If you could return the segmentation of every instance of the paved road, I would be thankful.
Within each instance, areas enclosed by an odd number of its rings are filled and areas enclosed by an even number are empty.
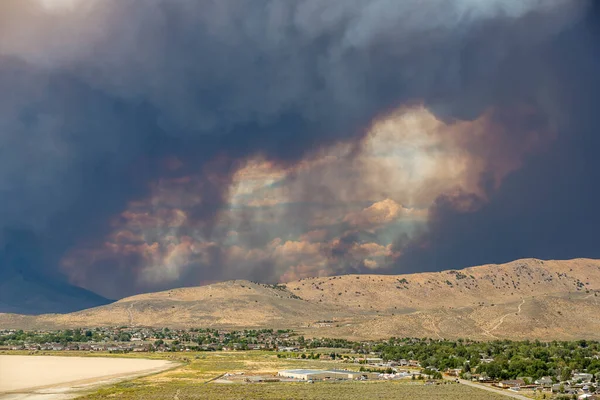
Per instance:
[[[531,398],[527,397],[511,391],[492,387],[466,380],[462,379],[459,379],[459,382],[462,384],[483,390],[484,390],[509,397],[522,400],[531,400]],[[448,377],[444,376],[444,379],[453,380],[456,379],[452,377]]]

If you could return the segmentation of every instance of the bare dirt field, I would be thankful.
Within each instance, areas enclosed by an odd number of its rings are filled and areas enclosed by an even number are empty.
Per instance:
[[[57,393],[67,394],[74,386],[88,386],[101,382],[109,382],[115,380],[149,374],[165,370],[177,364],[164,360],[131,359],[113,358],[87,357],[25,356],[0,355],[0,398],[43,398],[45,388]],[[38,392],[36,397],[34,392]]]

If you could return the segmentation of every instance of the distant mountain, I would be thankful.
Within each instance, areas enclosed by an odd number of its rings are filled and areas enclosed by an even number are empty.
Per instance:
[[[108,304],[112,301],[89,291],[72,285],[55,276],[49,276],[44,273],[44,263],[57,263],[56,254],[48,250],[55,247],[56,243],[52,242],[44,243],[33,231],[18,229],[4,229],[1,233],[2,240],[0,244],[0,312],[26,314],[66,313]]]
[[[70,284],[46,277],[41,276],[33,271],[28,270],[24,271],[6,270],[0,275],[0,313],[36,314],[57,313],[67,313],[111,303],[112,301],[85,289]]]
[[[469,338],[482,340],[501,339],[519,339],[564,340],[577,338],[600,339],[600,321],[597,317],[600,311],[600,260],[580,259],[565,261],[548,261],[525,259],[501,265],[487,265],[443,272],[400,275],[352,275],[303,279],[281,285],[268,285],[238,280],[190,288],[183,288],[129,297],[108,305],[62,315],[25,316],[10,314],[0,315],[0,327],[43,328],[110,326],[123,325],[165,327],[277,328],[291,328],[308,336],[368,339],[391,337]]]

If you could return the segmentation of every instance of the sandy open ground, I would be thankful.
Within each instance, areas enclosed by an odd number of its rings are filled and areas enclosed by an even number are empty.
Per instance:
[[[85,384],[91,384],[95,382],[156,372],[173,367],[174,363],[163,360],[130,359],[118,358],[38,356],[24,356],[0,355],[0,395],[12,392],[29,392],[35,389],[53,387],[63,387],[68,388],[70,384],[80,383]]]

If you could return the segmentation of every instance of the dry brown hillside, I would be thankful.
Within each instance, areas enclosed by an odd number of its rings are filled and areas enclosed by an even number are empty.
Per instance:
[[[517,339],[530,338],[549,339],[600,338],[600,327],[598,295],[600,291],[600,260],[580,259],[565,261],[547,261],[524,259],[501,265],[487,265],[443,272],[400,275],[353,275],[305,279],[280,285],[266,285],[244,281],[232,281],[191,288],[184,288],[129,297],[112,304],[69,314],[50,314],[34,317],[0,313],[0,327],[38,328],[112,325],[243,328],[256,327],[291,328],[302,331],[307,335],[362,339],[394,336],[467,337],[478,339],[510,338]]]

